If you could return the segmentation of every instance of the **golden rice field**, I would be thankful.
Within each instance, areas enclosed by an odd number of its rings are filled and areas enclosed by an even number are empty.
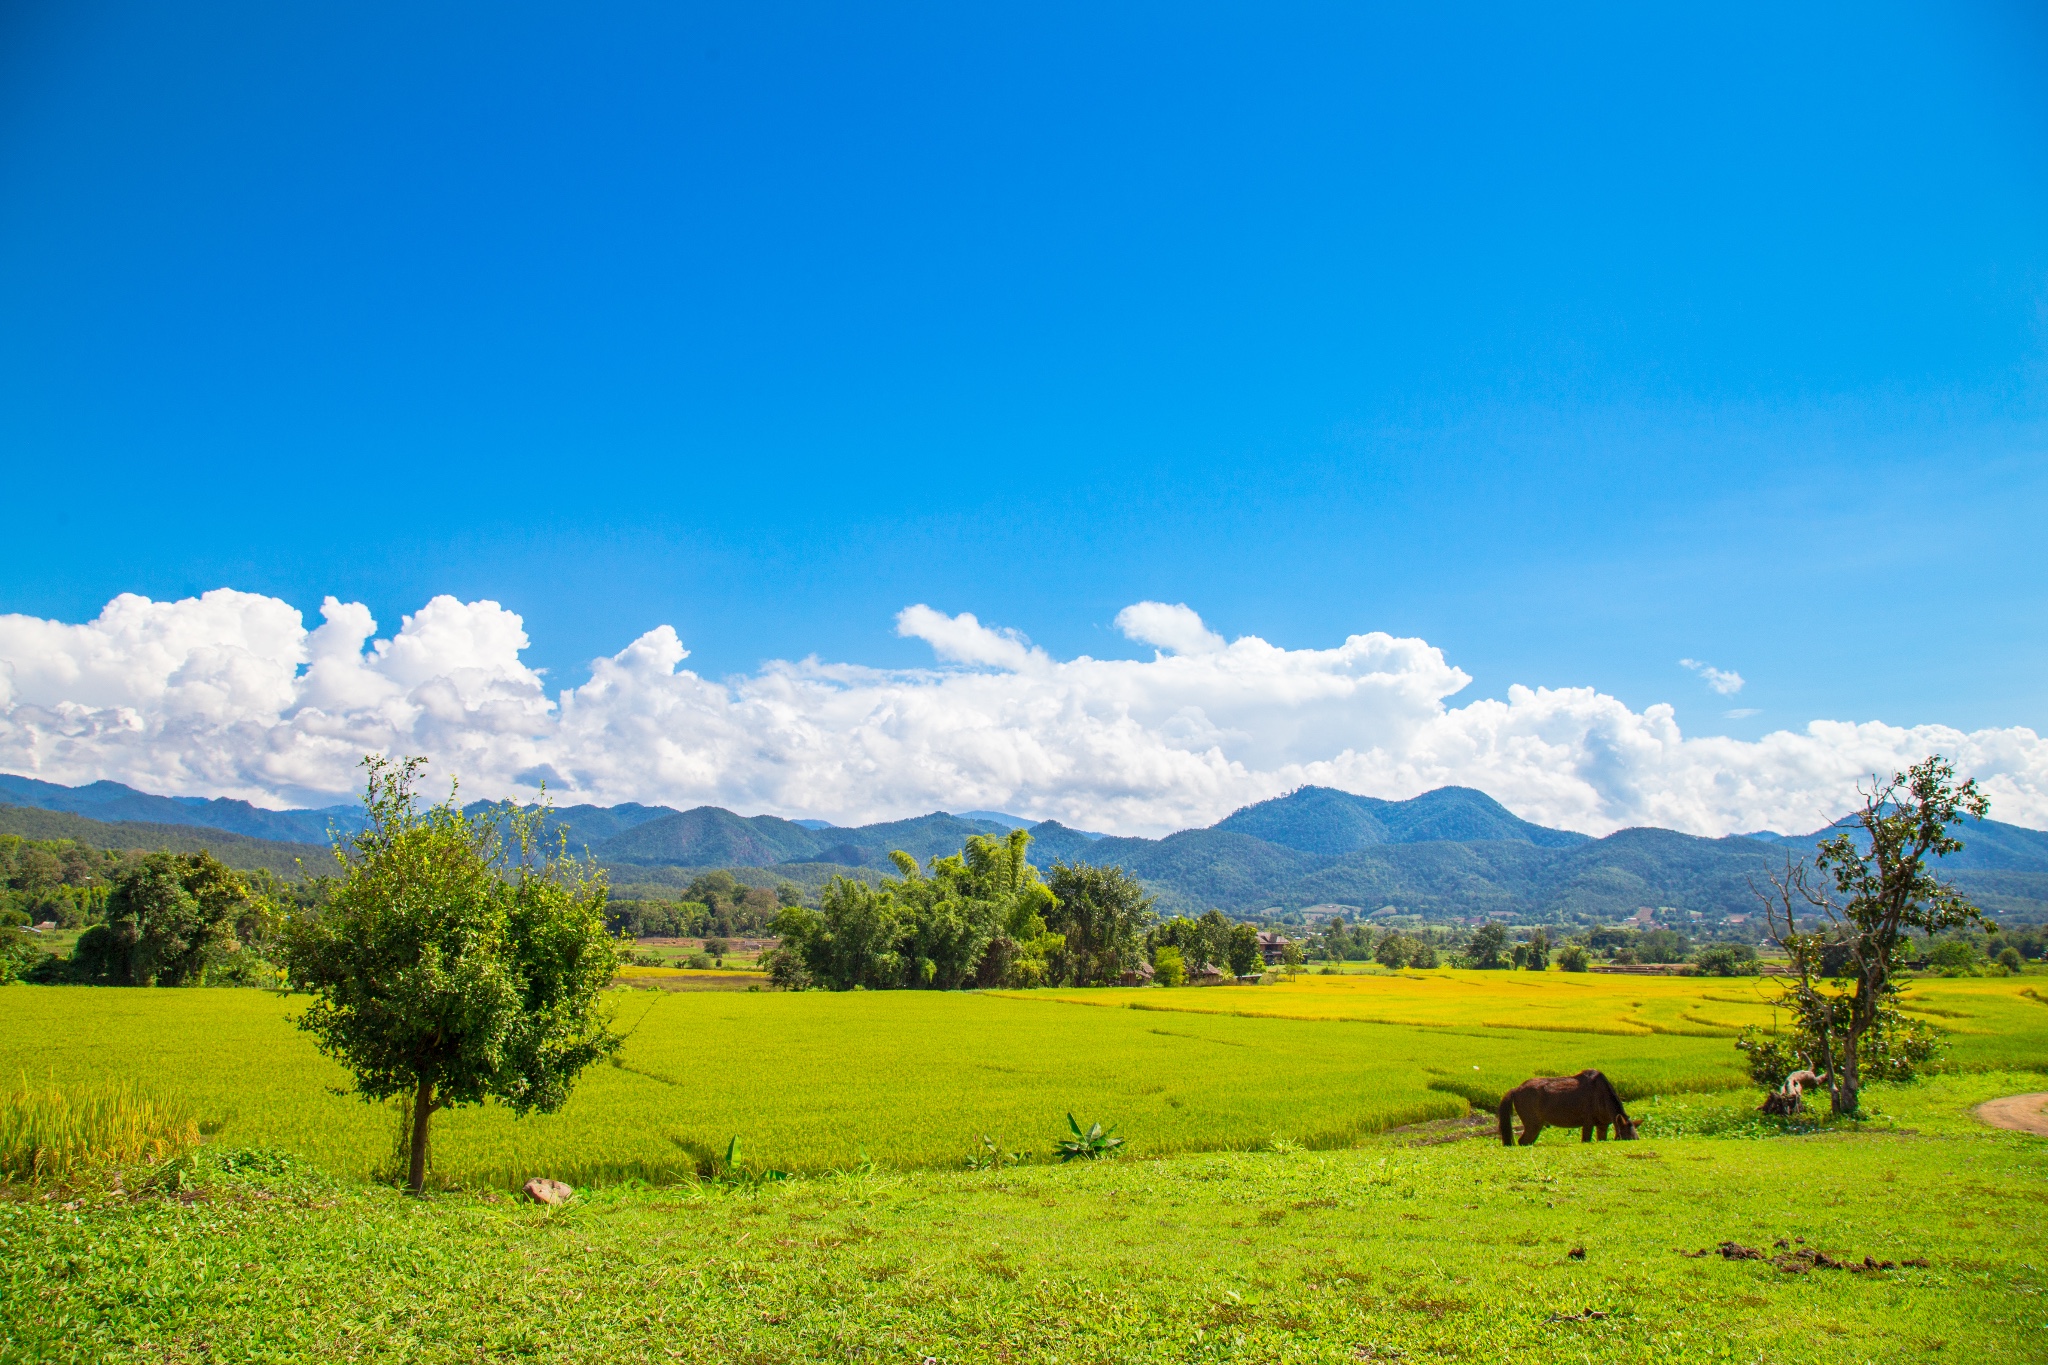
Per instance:
[[[1269,1146],[1342,1147],[1389,1126],[1461,1114],[1529,1075],[1602,1068],[1628,1096],[1744,1087],[1732,1030],[1771,1018],[1754,981],[1438,972],[1315,978],[1258,987],[986,994],[619,990],[611,999],[626,1043],[615,1063],[592,1069],[562,1113],[519,1120],[497,1107],[451,1111],[436,1117],[435,1172],[450,1183],[513,1186],[538,1173],[582,1183],[624,1178],[674,1179],[738,1140],[745,1165],[799,1172],[868,1162],[905,1168],[956,1165],[991,1134],[1004,1149],[1044,1158],[1067,1113],[1117,1124],[1138,1156]],[[38,1086],[136,1083],[189,1111],[219,1142],[283,1147],[345,1177],[375,1175],[392,1161],[397,1116],[346,1094],[347,1076],[290,1023],[300,1003],[253,990],[160,990],[16,986],[0,992],[0,1083]],[[2048,1008],[2021,979],[1916,982],[1908,1002],[1952,1032],[1954,1062],[1966,1068],[2048,1069]]]
[[[1744,1026],[1777,1027],[1781,1015],[1770,1004],[1781,988],[1770,978],[1679,977],[1437,970],[1364,975],[1305,975],[1266,986],[1143,991],[1081,990],[1017,993],[1080,1004],[1232,1015],[1236,1017],[1383,1024],[1436,1029],[1586,1034],[1628,1038],[1677,1037],[1734,1038]],[[1971,1069],[2048,1064],[2048,982],[2041,978],[1929,978],[1909,982],[1902,994],[1902,1007],[1949,1032],[1953,1062]]]

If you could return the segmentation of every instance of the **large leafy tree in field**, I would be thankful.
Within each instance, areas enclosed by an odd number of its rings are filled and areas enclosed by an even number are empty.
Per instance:
[[[362,833],[336,847],[339,877],[322,912],[295,922],[285,938],[289,985],[316,998],[298,1022],[355,1075],[356,1089],[366,1100],[411,1099],[409,1187],[423,1189],[433,1112],[495,1098],[522,1114],[559,1109],[580,1070],[618,1047],[598,1000],[617,970],[616,946],[603,927],[607,888],[601,872],[541,843],[544,813],[494,812],[471,819],[450,800],[423,810],[413,791],[423,760],[368,759],[365,799],[369,821]]]
[[[1047,883],[1054,903],[1048,925],[1064,939],[1056,975],[1082,986],[1116,984],[1125,972],[1135,970],[1143,957],[1146,932],[1154,922],[1153,901],[1138,881],[1119,867],[1056,862]]]
[[[1485,970],[1504,969],[1508,964],[1508,936],[1504,925],[1495,921],[1482,926],[1472,934],[1464,950],[1468,967]]]
[[[1843,830],[1820,844],[1812,864],[1790,864],[1762,895],[1773,934],[1790,955],[1795,971],[1783,1002],[1793,1015],[1795,1039],[1809,1064],[1828,1078],[1833,1113],[1855,1115],[1865,1079],[1902,1077],[1932,1049],[1932,1030],[1905,1022],[1895,1006],[1897,972],[1904,966],[1909,930],[1927,934],[1985,922],[1979,909],[1932,872],[1928,862],[1961,850],[1964,843],[1950,831],[1964,820],[1987,815],[1990,803],[1972,780],[1957,786],[1952,765],[1936,755],[1868,789],[1854,829]]]
[[[179,986],[203,984],[209,968],[238,946],[237,922],[261,923],[265,911],[242,877],[205,852],[182,854],[158,852],[118,876],[109,896],[105,922],[83,933],[73,952],[74,969],[85,980],[106,984]]]

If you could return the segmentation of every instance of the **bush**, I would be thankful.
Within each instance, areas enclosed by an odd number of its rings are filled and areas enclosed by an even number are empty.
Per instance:
[[[276,989],[283,984],[283,973],[280,968],[253,950],[242,948],[229,953],[210,969],[207,976],[208,984],[218,986]]]
[[[1414,954],[1416,943],[1405,935],[1390,930],[1380,940],[1376,948],[1375,960],[1382,965],[1392,969],[1399,969],[1409,964]]]
[[[1675,929],[1659,928],[1646,931],[1639,936],[1634,945],[1636,960],[1648,964],[1672,964],[1685,962],[1690,954],[1690,946],[1685,935]]]
[[[1187,979],[1185,960],[1180,948],[1170,945],[1163,945],[1155,950],[1153,961],[1155,971],[1154,982],[1161,986],[1174,987],[1184,985]]]
[[[15,928],[0,929],[0,984],[8,984],[31,972],[48,956],[36,943],[32,935]]]
[[[1409,964],[1411,967],[1419,969],[1435,969],[1439,964],[1438,952],[1434,946],[1426,942],[1416,942]]]
[[[2015,947],[2008,945],[2000,952],[1997,959],[1999,965],[2009,974],[2018,975],[2023,969],[2023,959]]]
[[[1933,945],[1926,958],[1929,968],[1945,973],[1959,974],[1975,968],[1981,961],[1981,956],[1974,944],[1964,940],[1950,939]]]
[[[766,955],[762,962],[767,968],[771,986],[789,991],[801,991],[809,988],[813,982],[801,956],[786,949],[779,948]]]
[[[1808,1068],[1807,1060],[1795,1051],[1789,1038],[1766,1033],[1753,1026],[1743,1029],[1735,1044],[1736,1048],[1745,1055],[1746,1068],[1752,1080],[1767,1091],[1778,1091],[1792,1072]]]
[[[713,960],[709,955],[703,952],[690,954],[686,961],[686,966],[692,970],[710,970],[713,966]]]
[[[1693,959],[1702,974],[1726,977],[1759,974],[1760,966],[1756,950],[1749,944],[1717,943],[1701,948]]]
[[[1585,973],[1588,969],[1589,956],[1585,947],[1577,944],[1568,944],[1559,951],[1557,962],[1559,969],[1564,972]]]

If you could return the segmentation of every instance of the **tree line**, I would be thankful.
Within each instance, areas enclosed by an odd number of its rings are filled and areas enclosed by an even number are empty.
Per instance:
[[[1043,879],[1026,855],[1032,836],[1020,829],[1004,837],[969,835],[961,854],[933,858],[925,865],[900,850],[890,855],[898,875],[874,884],[838,876],[825,887],[819,906],[786,905],[772,923],[781,943],[766,961],[773,982],[787,989],[943,989],[1112,984],[1137,971],[1146,951],[1145,933],[1154,920],[1151,897],[1120,868],[1056,863]]]
[[[208,853],[129,853],[66,860],[92,868],[90,882],[68,884],[80,913],[66,927],[87,923],[66,959],[44,951],[37,937],[21,928],[26,916],[16,910],[0,933],[0,981],[23,979],[44,984],[135,985],[278,985],[281,974],[273,962],[278,931],[289,913],[310,903],[318,889],[288,883],[269,872],[232,870]],[[78,849],[14,848],[14,866],[36,876],[47,869],[42,859],[78,853]],[[42,888],[39,908],[51,907],[47,888]]]
[[[802,901],[799,888],[785,880],[773,890],[741,883],[730,871],[716,870],[695,876],[678,900],[656,897],[619,897],[607,901],[606,925],[613,934],[636,938],[735,937],[767,934],[779,911]]]

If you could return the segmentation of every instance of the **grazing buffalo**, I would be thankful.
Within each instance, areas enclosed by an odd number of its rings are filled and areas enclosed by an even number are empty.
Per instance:
[[[1600,1140],[1606,1140],[1610,1124],[1619,1140],[1633,1140],[1637,1137],[1635,1122],[1628,1117],[1613,1086],[1601,1072],[1589,1069],[1570,1077],[1534,1077],[1504,1095],[1496,1111],[1502,1145],[1515,1145],[1512,1117],[1519,1113],[1523,1127],[1520,1145],[1533,1145],[1545,1126],[1580,1127],[1583,1141],[1591,1141],[1597,1128]]]

